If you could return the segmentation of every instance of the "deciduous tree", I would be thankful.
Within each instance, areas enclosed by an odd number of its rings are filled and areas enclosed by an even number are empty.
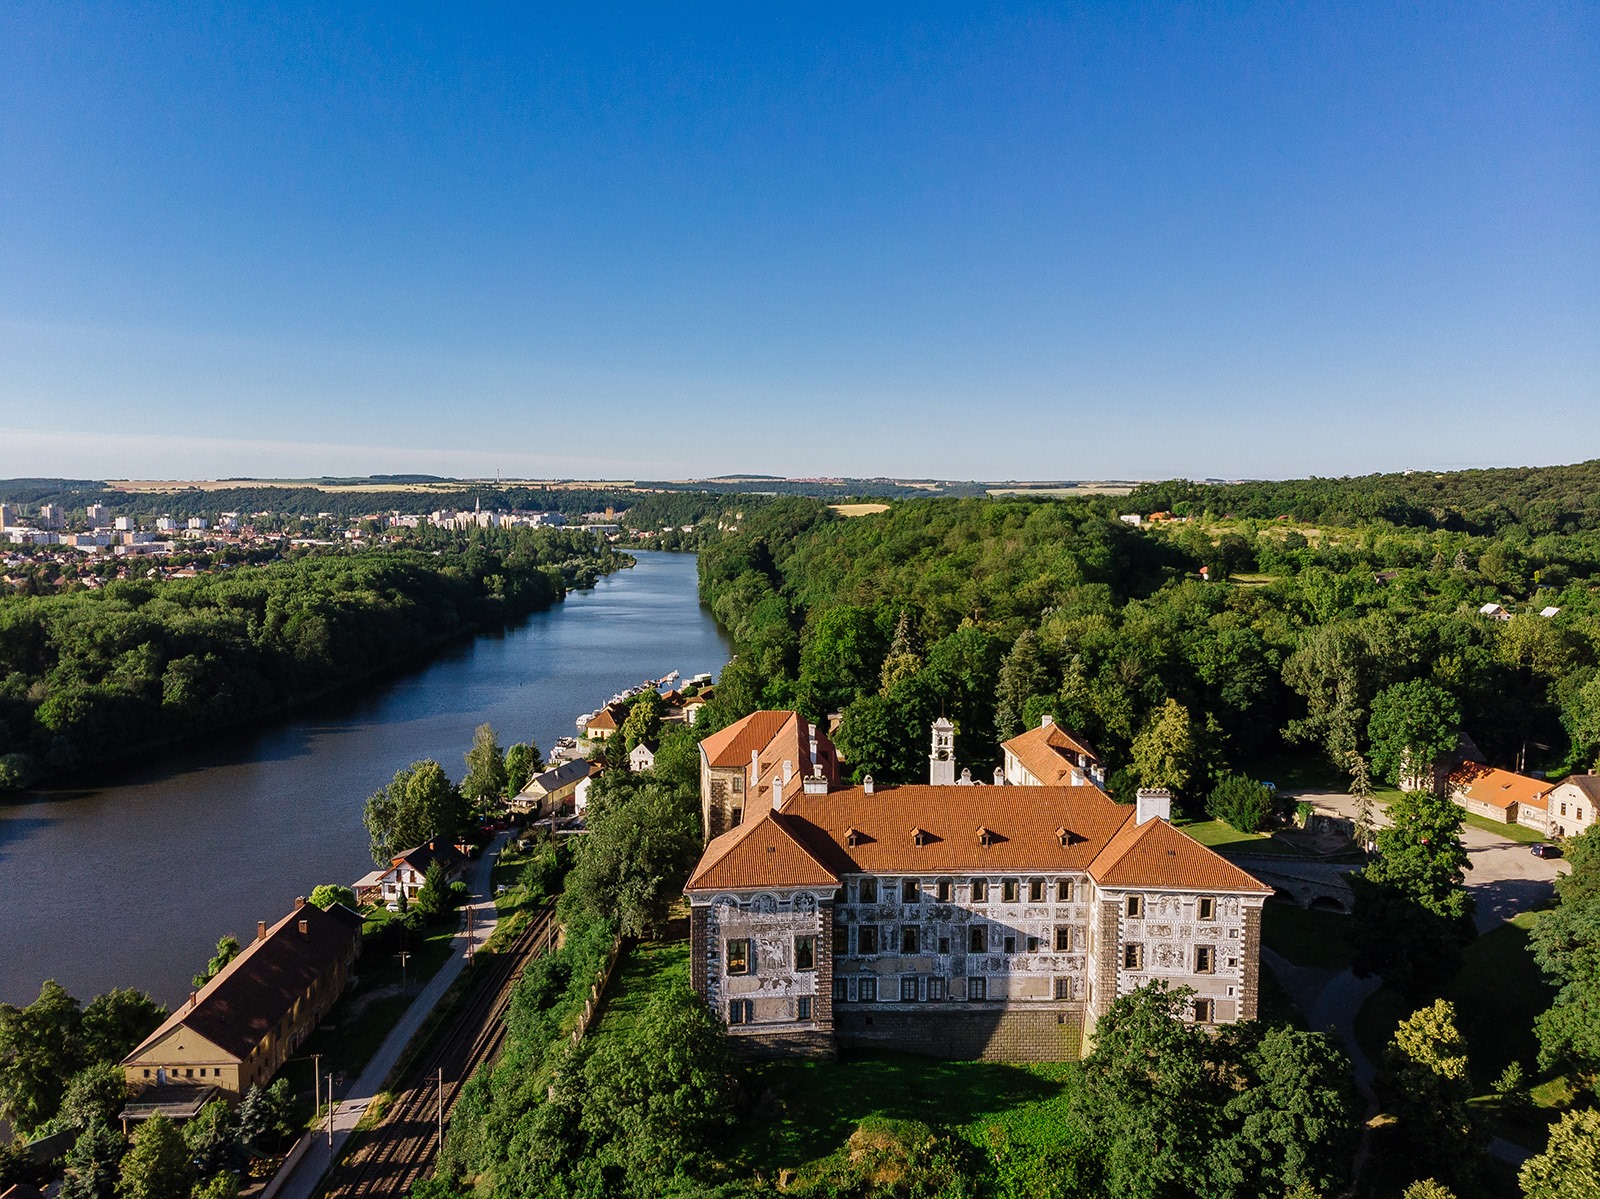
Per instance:
[[[448,778],[439,763],[430,759],[416,762],[398,772],[387,786],[368,798],[363,818],[371,839],[373,862],[386,867],[399,852],[435,839],[454,839],[464,825],[466,813],[461,794]]]
[[[465,755],[467,771],[459,788],[463,797],[474,804],[482,805],[505,798],[507,780],[504,754],[499,744],[496,731],[490,723],[483,723],[475,729],[472,746]]]
[[[1411,778],[1429,778],[1434,761],[1455,748],[1460,734],[1461,722],[1460,708],[1453,696],[1437,685],[1422,678],[1388,686],[1374,698],[1368,728],[1372,763],[1381,776],[1394,783],[1408,785]]]
[[[164,1116],[157,1114],[144,1121],[133,1135],[130,1147],[121,1162],[117,1191],[118,1199],[187,1199],[194,1176],[188,1150],[178,1127]]]
[[[1545,1151],[1527,1160],[1521,1168],[1518,1179],[1526,1199],[1600,1199],[1600,1109],[1567,1112],[1551,1127]]]

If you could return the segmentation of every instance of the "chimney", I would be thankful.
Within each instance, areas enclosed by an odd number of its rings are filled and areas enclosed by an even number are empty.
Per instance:
[[[307,897],[301,896],[296,898],[295,905],[296,910],[303,908],[307,902]]]
[[[192,1009],[197,1004],[198,991],[194,990],[191,990],[188,1001],[187,1007]]]
[[[309,921],[304,919],[298,920],[298,931],[303,937],[309,934]]]
[[[264,940],[267,934],[267,922],[263,920],[259,920],[257,926],[257,940]]]
[[[996,786],[1004,786],[1006,781],[1003,768],[997,766],[993,773],[993,784]]]
[[[1152,819],[1158,818],[1170,821],[1172,798],[1170,791],[1165,789],[1139,789],[1136,798],[1136,824],[1141,825]]]
[[[1040,728],[1053,726],[1054,723],[1053,718],[1050,714],[1042,714],[1040,722]]]
[[[1085,781],[1084,776],[1079,769],[1075,768],[1070,773],[1070,785],[1076,787],[1083,786]]]
[[[822,767],[819,765],[814,768],[814,774],[803,781],[803,792],[808,795],[820,795],[828,793],[828,781],[823,772]]]
[[[862,781],[862,786],[863,790],[866,795],[871,795],[875,794],[875,786],[873,778],[870,774],[865,776]]]
[[[751,750],[751,761],[749,787],[753,790],[758,786],[759,782],[760,771],[759,750]]]
[[[969,786],[973,785],[973,781],[970,768],[963,768],[959,779],[957,785]]]
[[[793,762],[786,758],[783,762],[783,780],[785,784],[791,781],[793,776]]]
[[[783,802],[784,778],[775,777],[772,786],[772,806],[775,811],[781,811]]]

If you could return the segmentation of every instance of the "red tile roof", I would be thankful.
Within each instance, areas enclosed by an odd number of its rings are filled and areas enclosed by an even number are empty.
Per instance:
[[[1082,755],[1097,761],[1097,756],[1089,746],[1052,722],[1029,730],[1003,743],[1003,749],[1010,752],[1042,786],[1061,786],[1070,784],[1072,772],[1077,768],[1077,756]]]
[[[1467,763],[1450,775],[1451,786],[1469,799],[1505,810],[1515,803],[1541,810],[1546,809],[1546,797],[1554,784],[1478,763]]]
[[[781,811],[751,820],[710,842],[686,889],[691,892],[782,886],[826,885],[849,873],[973,874],[1084,871],[1107,885],[1260,892],[1271,890],[1164,822],[1151,821],[1133,832],[1134,809],[1115,804],[1096,787],[915,786],[880,788],[870,795],[858,787],[819,795],[786,795]],[[769,827],[778,828],[799,851],[780,845],[777,833],[752,831]],[[1107,876],[1100,880],[1102,858]]]
[[[757,711],[700,741],[701,749],[706,761],[714,768],[748,767],[752,752],[764,750],[783,729],[785,725],[798,722],[799,718],[795,712],[775,711]]]

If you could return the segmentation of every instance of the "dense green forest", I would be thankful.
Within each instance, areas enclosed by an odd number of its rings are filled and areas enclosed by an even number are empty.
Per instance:
[[[1525,523],[1507,524],[1492,535],[1371,520],[1349,528],[1233,517],[1130,527],[1117,519],[1125,500],[1067,499],[902,501],[883,514],[844,520],[814,501],[782,500],[763,508],[701,554],[702,594],[740,651],[718,688],[724,718],[756,706],[797,706],[813,718],[843,712],[838,741],[856,770],[887,781],[923,776],[928,723],[943,711],[957,723],[960,760],[983,778],[997,761],[997,743],[1049,713],[1097,744],[1119,793],[1158,779],[1191,799],[1227,768],[1249,765],[1288,749],[1324,751],[1344,769],[1371,752],[1368,723],[1373,703],[1393,687],[1426,678],[1456,701],[1460,725],[1498,764],[1560,770],[1593,765],[1600,740],[1600,531],[1535,532]],[[1488,602],[1503,604],[1511,619],[1493,620],[1478,610]]]
[[[492,628],[558,601],[572,585],[584,586],[627,559],[590,535],[547,530],[478,530],[468,534],[423,529],[396,548],[309,556],[259,567],[241,567],[190,579],[116,582],[96,591],[0,598],[0,790],[28,785],[35,777],[104,763],[158,744],[274,712],[409,658],[447,638],[475,629]]]

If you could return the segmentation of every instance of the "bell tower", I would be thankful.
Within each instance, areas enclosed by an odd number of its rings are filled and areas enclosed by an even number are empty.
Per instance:
[[[954,726],[947,718],[941,716],[932,726],[932,746],[930,756],[930,785],[955,785]]]

